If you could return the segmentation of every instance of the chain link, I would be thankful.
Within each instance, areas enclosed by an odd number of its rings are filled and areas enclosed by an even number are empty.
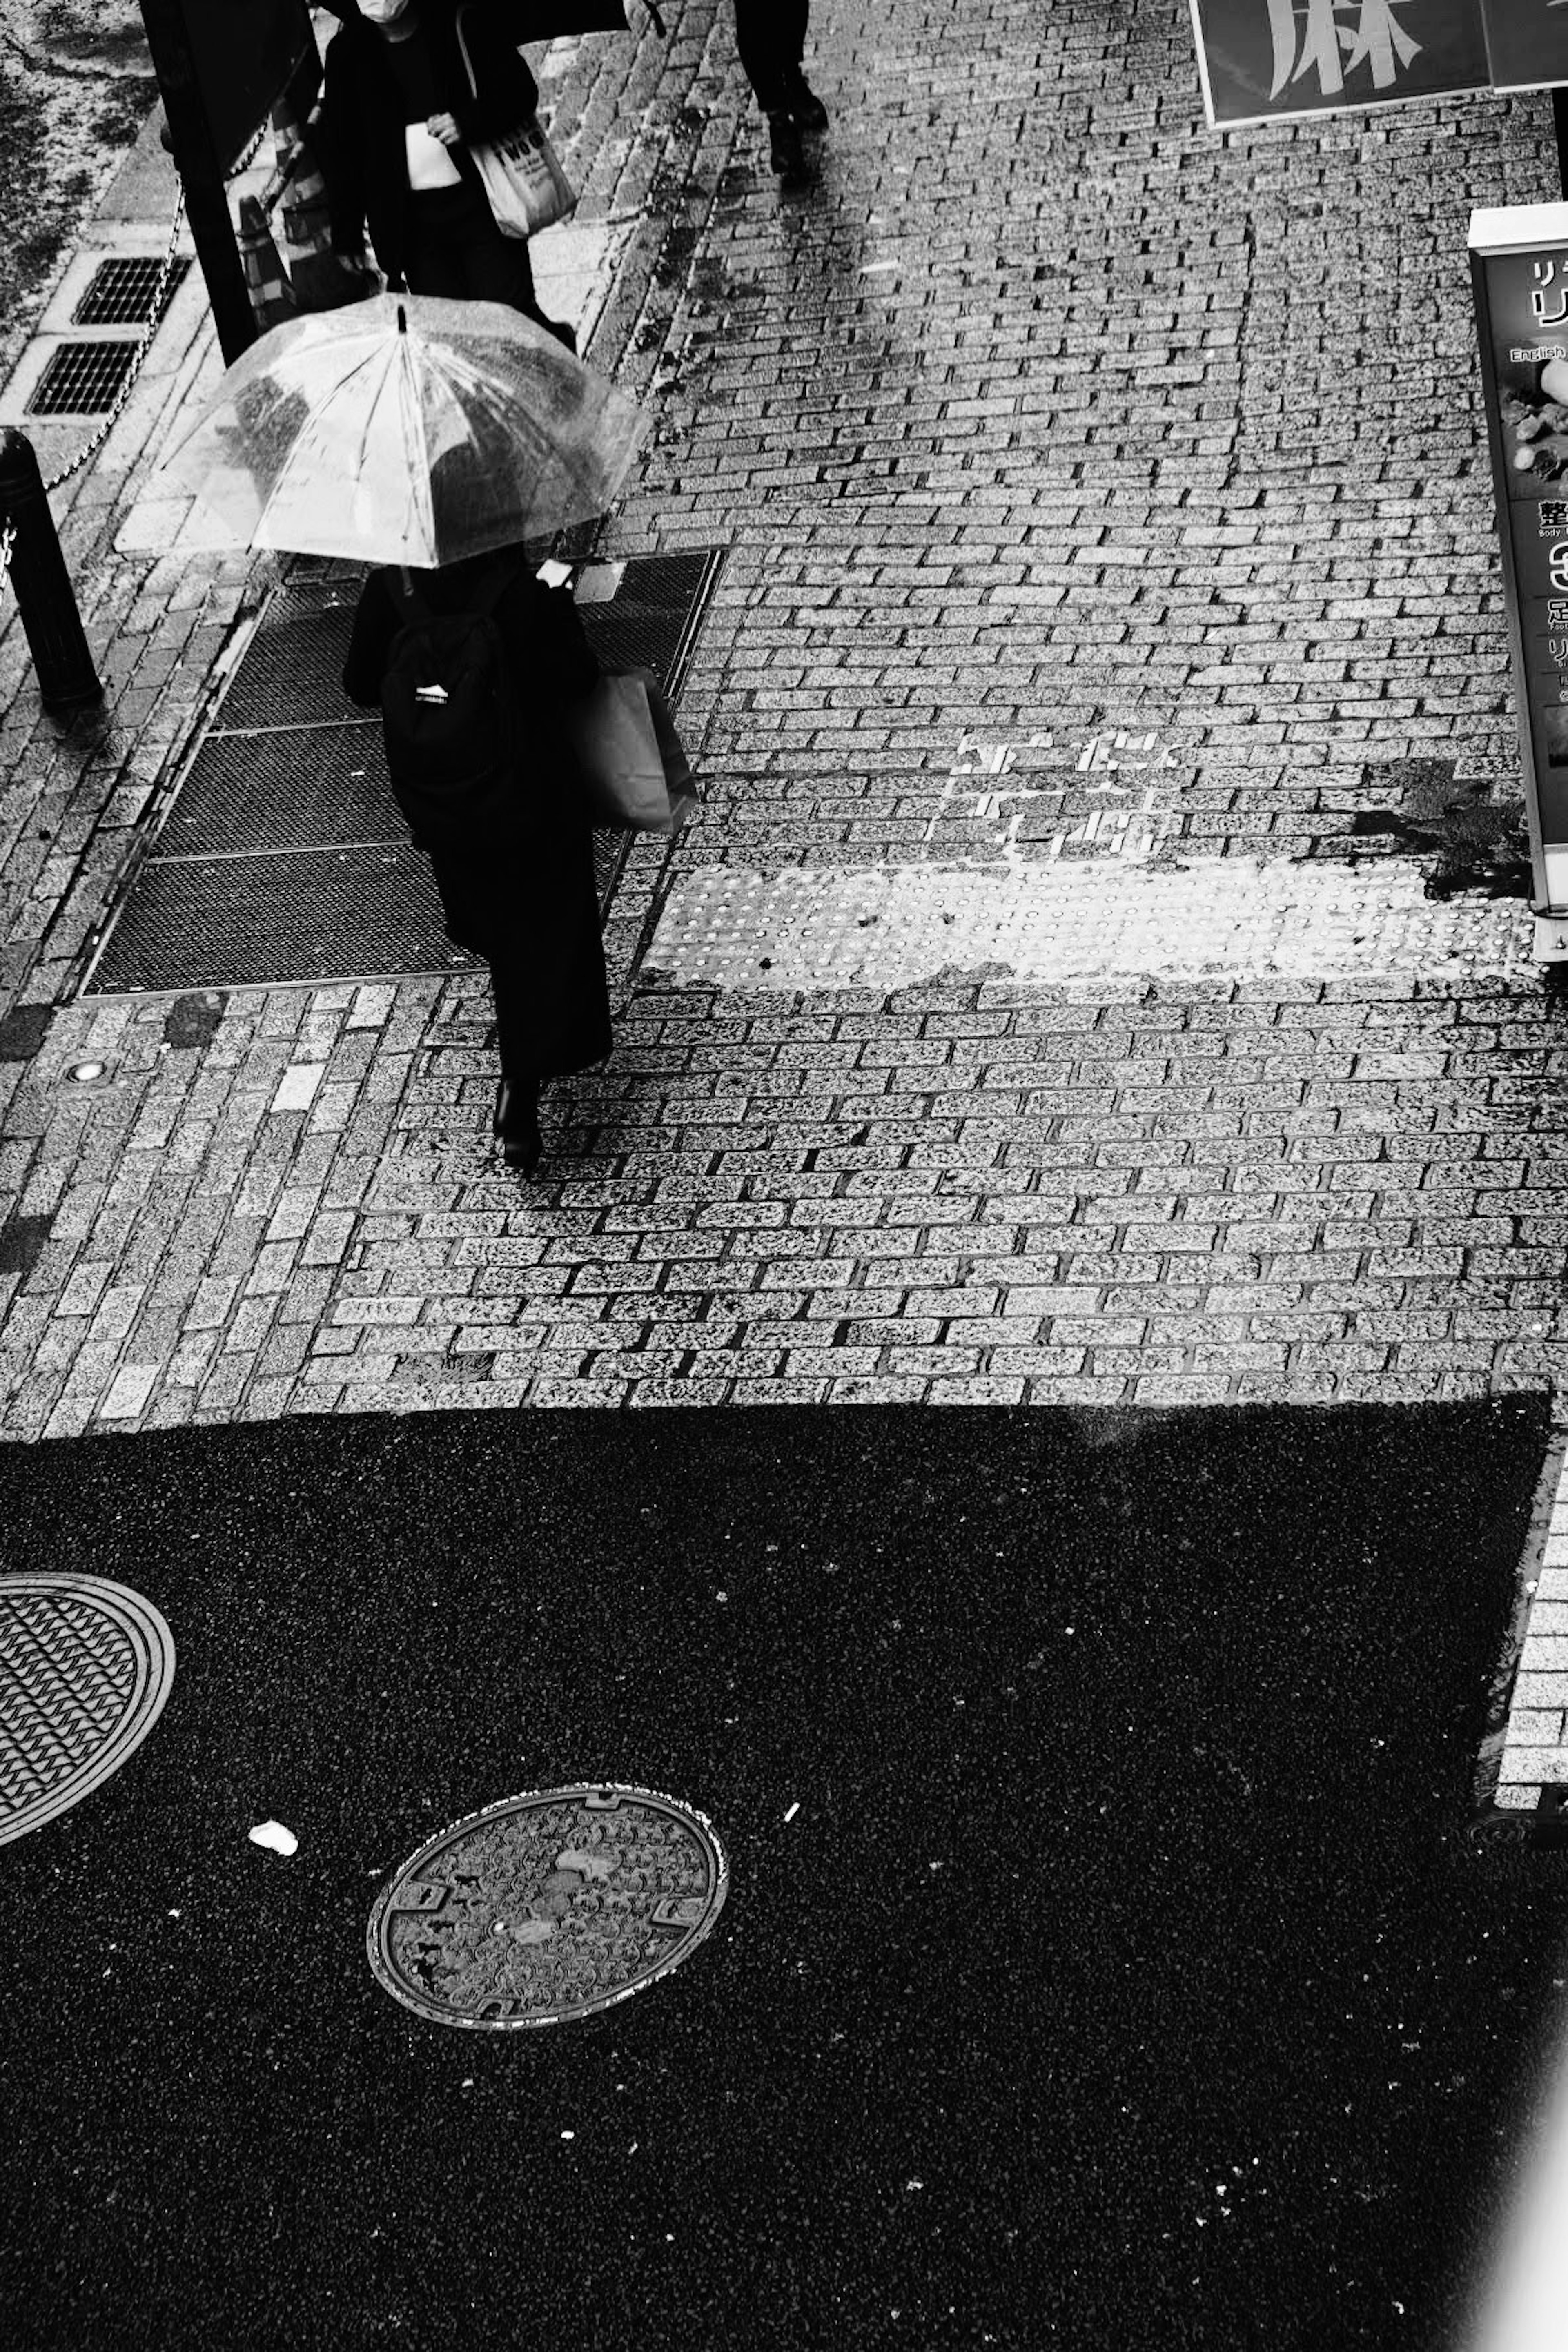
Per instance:
[[[73,459],[44,483],[46,493],[54,490],[78,472],[103,444],[123,409],[137,381],[167,299],[184,211],[184,184],[177,190],[174,218],[166,249],[153,294],[146,320],[137,342],[134,356],[112,404],[101,423]]]
[[[269,121],[265,120],[258,127],[244,152],[231,170],[225,174],[226,184],[231,184],[247,172],[256,156],[270,125]]]
[[[176,178],[176,199],[167,245],[151,298],[147,316],[134,349],[134,355],[109,411],[88,441],[69,462],[42,484],[46,494],[54,491],[78,472],[100,448],[121,415],[136,383],[167,301],[180,234],[184,219],[184,184]],[[14,519],[7,518],[0,533],[0,604],[6,595],[16,527]],[[231,184],[249,168],[270,125],[265,121],[226,180]]]

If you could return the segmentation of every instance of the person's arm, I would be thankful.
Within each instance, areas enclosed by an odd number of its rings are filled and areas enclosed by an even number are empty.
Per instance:
[[[362,258],[365,249],[365,197],[353,112],[355,99],[350,35],[340,29],[328,43],[324,65],[322,113],[318,131],[322,174],[327,184],[331,243],[333,252],[350,258]]]
[[[379,707],[389,651],[401,622],[386,578],[378,571],[368,577],[354,614],[349,649],[342,675],[343,693],[359,707]]]

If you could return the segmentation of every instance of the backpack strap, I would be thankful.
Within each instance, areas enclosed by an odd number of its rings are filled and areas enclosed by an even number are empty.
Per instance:
[[[468,82],[471,100],[477,103],[479,97],[478,81],[469,49],[463,22],[468,12],[468,6],[459,6],[456,12],[455,27],[459,49]]]

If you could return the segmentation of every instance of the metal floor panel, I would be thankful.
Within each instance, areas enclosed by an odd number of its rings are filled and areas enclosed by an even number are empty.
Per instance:
[[[366,714],[343,695],[341,680],[358,593],[354,585],[300,586],[289,584],[275,592],[259,625],[223,696],[210,731],[318,726],[323,723],[363,722]]]
[[[159,834],[111,923],[82,992],[89,996],[305,982],[473,969],[476,961],[447,940],[429,869],[409,844],[387,782],[380,721],[346,702],[340,683],[360,582],[342,575],[292,580],[275,592],[184,775]],[[627,560],[614,599],[580,607],[586,634],[605,667],[649,667],[676,699],[721,560],[721,550]],[[631,843],[625,833],[595,832],[595,859],[601,918],[605,915]]]
[[[256,858],[147,862],[141,869],[93,976],[90,993],[157,992],[475,969],[477,960],[454,948],[446,936],[439,902],[426,863],[412,847],[386,846],[354,849],[310,849]]]
[[[380,719],[368,725],[208,735],[183,783],[154,850],[157,858],[372,842],[404,843],[407,832],[387,782]]]

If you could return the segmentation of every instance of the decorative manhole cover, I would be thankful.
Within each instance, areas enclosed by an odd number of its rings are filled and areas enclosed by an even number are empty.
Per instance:
[[[0,1843],[15,1839],[69,1809],[117,1770],[150,1732],[168,1697],[174,1669],[174,1640],[161,1613],[133,1591],[112,1581],[84,1576],[24,1574],[0,1577]]]
[[[397,1872],[374,1904],[366,1940],[372,1967],[385,1990],[426,2018],[461,2026],[511,2030],[581,2017],[621,2000],[679,1965],[712,1928],[728,1890],[728,1864],[706,1817],[672,1798],[640,1788],[602,1782],[531,1792],[500,1801],[441,1832]]]

